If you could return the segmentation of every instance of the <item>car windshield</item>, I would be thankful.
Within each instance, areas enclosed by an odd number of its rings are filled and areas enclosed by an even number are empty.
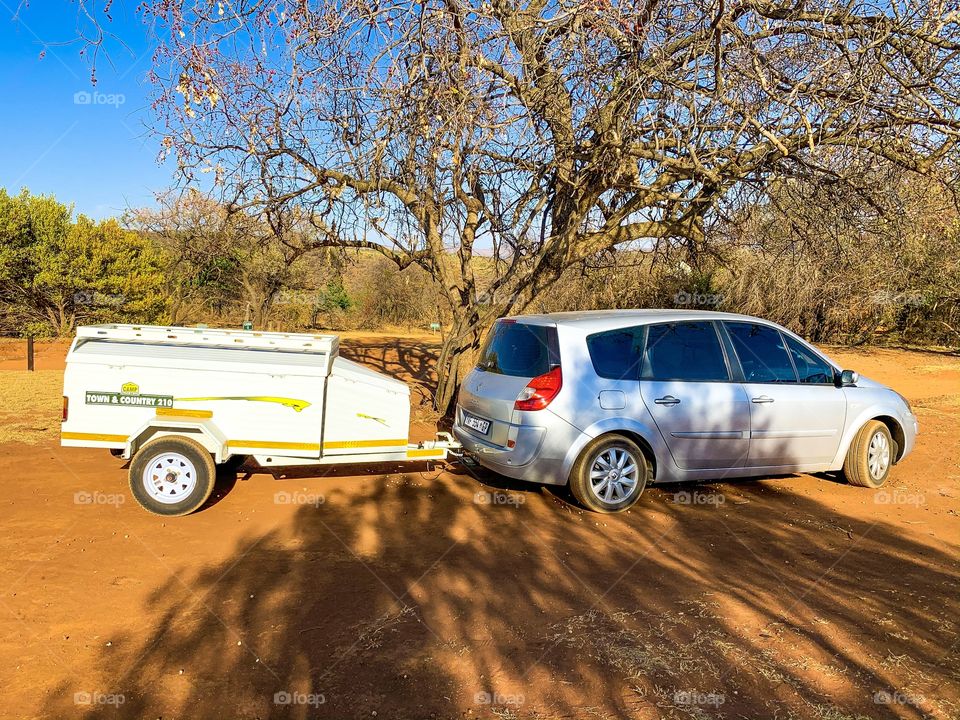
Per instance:
[[[513,321],[497,321],[481,353],[477,367],[485,371],[506,375],[531,378],[544,374],[559,363],[556,332],[556,327],[526,324]]]

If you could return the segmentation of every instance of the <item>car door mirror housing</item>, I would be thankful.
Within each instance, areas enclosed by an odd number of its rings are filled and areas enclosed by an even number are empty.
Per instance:
[[[859,375],[856,371],[850,370],[843,370],[840,375],[840,381],[839,383],[841,387],[855,385],[859,379]]]

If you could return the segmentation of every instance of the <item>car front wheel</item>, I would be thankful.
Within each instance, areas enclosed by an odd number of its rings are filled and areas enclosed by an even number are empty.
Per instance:
[[[896,445],[887,426],[880,421],[870,420],[856,434],[848,450],[843,467],[844,475],[850,484],[870,488],[878,488],[883,485],[888,476],[896,454]]]
[[[624,436],[612,434],[604,436],[590,443],[580,455],[572,470],[570,480],[571,492],[581,505],[592,511],[606,513],[620,512],[634,505],[644,490],[648,477],[648,464],[643,453],[636,443]]]

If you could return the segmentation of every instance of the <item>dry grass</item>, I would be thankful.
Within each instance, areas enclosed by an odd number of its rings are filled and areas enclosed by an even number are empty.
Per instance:
[[[0,360],[8,360],[23,359],[25,366],[26,350],[26,341],[21,338],[12,338],[2,337],[0,341]],[[69,344],[69,340],[57,338],[58,339],[39,339],[35,341],[35,355],[39,356],[62,351],[64,355]]]
[[[960,405],[960,394],[947,394],[918,400],[913,402],[914,406],[921,409],[934,409],[938,406],[955,407]]]
[[[937,374],[945,372],[960,372],[960,361],[950,361],[944,360],[942,363],[923,365],[915,368],[915,372],[925,374]]]
[[[0,442],[19,442],[34,445],[54,437],[59,433],[62,396],[63,372],[58,370],[44,370],[32,372],[17,370],[0,370]]]

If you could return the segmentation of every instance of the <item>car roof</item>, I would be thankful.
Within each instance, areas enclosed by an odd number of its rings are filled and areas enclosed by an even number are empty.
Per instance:
[[[511,320],[537,325],[561,325],[575,327],[586,332],[594,332],[623,327],[632,323],[638,324],[690,320],[726,320],[757,321],[775,326],[775,323],[751,316],[733,313],[699,310],[649,308],[651,309],[627,309],[580,311],[510,316]]]
[[[755,322],[779,329],[788,335],[798,339],[831,365],[840,370],[842,366],[819,349],[788,329],[769,320],[743,314],[702,310],[670,309],[649,308],[651,309],[623,309],[562,312],[543,314],[517,315],[504,319],[537,325],[553,325],[575,328],[575,332],[583,335],[637,325],[688,320],[726,320]]]

